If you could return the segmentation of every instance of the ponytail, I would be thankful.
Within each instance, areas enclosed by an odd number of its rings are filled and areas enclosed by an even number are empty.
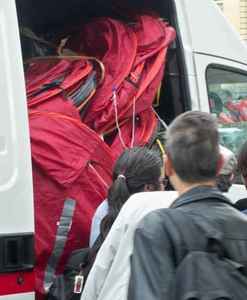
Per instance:
[[[105,238],[118,215],[123,205],[132,194],[144,191],[145,184],[153,184],[154,190],[158,190],[160,187],[159,179],[161,175],[161,169],[163,165],[162,161],[158,154],[147,148],[138,147],[136,148],[128,149],[124,151],[115,164],[113,175],[113,183],[108,192],[108,213],[101,223],[101,232],[103,239]]]
[[[114,222],[118,215],[121,208],[130,196],[130,193],[127,185],[126,178],[123,174],[120,174],[113,183],[108,192],[108,200],[109,208],[108,213],[101,223],[101,233],[103,237],[104,238],[105,238]]]

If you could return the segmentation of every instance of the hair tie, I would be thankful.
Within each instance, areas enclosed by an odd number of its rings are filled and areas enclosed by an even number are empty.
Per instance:
[[[123,178],[125,181],[126,179],[125,175],[121,174],[120,175],[119,173],[118,178]]]

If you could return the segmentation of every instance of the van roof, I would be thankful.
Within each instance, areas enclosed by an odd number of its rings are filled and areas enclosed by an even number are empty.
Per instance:
[[[236,30],[231,25],[224,16],[220,9],[213,0],[202,1],[196,0],[174,0],[177,8],[179,28],[183,31],[183,25],[190,29],[182,35],[184,46],[188,46],[194,52],[212,55],[229,59],[243,64],[247,64],[247,47],[240,37]]]

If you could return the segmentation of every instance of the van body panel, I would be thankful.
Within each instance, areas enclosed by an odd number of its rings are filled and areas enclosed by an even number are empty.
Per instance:
[[[34,218],[33,199],[31,155],[28,120],[24,76],[21,48],[15,2],[14,0],[0,1],[0,89],[1,93],[0,110],[0,241],[0,254],[1,258],[0,271],[0,299],[23,299],[28,300],[34,299],[34,291],[33,252]],[[19,280],[23,280],[23,284],[19,284]]]
[[[198,92],[198,87],[196,75],[187,75],[187,82],[189,86],[190,96],[190,109],[193,110],[200,110],[200,100]]]
[[[1,92],[0,111],[0,171],[0,234],[14,234],[22,232],[34,232],[33,199],[31,157],[26,99],[23,66],[19,36],[18,25],[14,0],[0,1],[0,65],[1,69],[0,76],[0,88]]]
[[[10,295],[0,296],[0,300],[31,300],[35,299],[34,293],[24,293],[22,294]]]
[[[176,5],[177,14],[178,14],[177,18],[179,23],[179,28],[185,52],[195,52],[207,54],[214,56],[225,58],[229,60],[237,61],[243,64],[247,64],[247,48],[236,31],[227,20],[216,4],[213,0],[174,0]]]

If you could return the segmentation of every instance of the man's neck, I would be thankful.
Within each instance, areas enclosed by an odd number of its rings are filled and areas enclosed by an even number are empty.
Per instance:
[[[195,183],[187,183],[182,181],[178,179],[177,181],[176,179],[176,184],[174,181],[174,186],[177,191],[179,195],[179,196],[185,193],[194,188],[201,186],[215,187],[215,182],[214,180],[206,181]]]

